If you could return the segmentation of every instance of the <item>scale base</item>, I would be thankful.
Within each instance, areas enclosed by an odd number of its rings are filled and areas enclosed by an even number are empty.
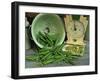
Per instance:
[[[71,54],[76,55],[83,56],[85,50],[85,46],[87,45],[83,44],[85,45],[81,45],[75,44],[77,45],[73,44],[66,44],[63,48],[62,50],[66,52],[70,52]]]

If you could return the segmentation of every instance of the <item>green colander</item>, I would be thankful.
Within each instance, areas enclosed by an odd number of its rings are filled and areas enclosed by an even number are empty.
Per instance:
[[[49,31],[49,35],[50,35],[57,40],[56,46],[57,45],[61,45],[63,43],[65,36],[64,24],[59,16],[55,14],[50,14],[45,13],[41,14],[38,14],[33,20],[31,30],[32,38],[38,47],[39,46],[41,48],[45,47],[44,46],[42,43],[37,40],[39,32],[44,32],[47,28]]]

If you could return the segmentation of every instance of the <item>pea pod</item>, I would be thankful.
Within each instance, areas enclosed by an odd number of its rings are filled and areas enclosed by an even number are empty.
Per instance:
[[[45,51],[39,52],[39,54],[43,54],[44,55],[49,53],[51,51],[47,50]]]
[[[53,41],[49,35],[47,34],[45,35],[48,42],[51,46],[53,45]]]
[[[57,63],[62,62],[63,58],[58,58],[60,59],[57,59],[53,62]]]
[[[31,56],[26,56],[25,59],[29,61],[36,61],[38,58],[38,56],[34,55],[29,55]]]
[[[50,53],[47,54],[41,59],[44,60],[51,55],[50,54]]]
[[[43,62],[41,62],[45,65],[52,63],[54,60],[52,59],[48,59],[50,60],[46,60]]]

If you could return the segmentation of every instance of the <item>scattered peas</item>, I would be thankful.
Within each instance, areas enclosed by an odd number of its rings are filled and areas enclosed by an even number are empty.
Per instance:
[[[77,56],[73,55],[71,51],[65,51],[67,52],[62,51],[63,46],[64,48],[64,43],[63,43],[60,45],[56,46],[55,44],[57,40],[52,39],[48,34],[49,33],[43,33],[39,32],[38,41],[42,41],[40,42],[45,45],[44,46],[43,48],[39,48],[39,49],[36,54],[34,54],[30,56],[26,56],[26,60],[35,62],[39,62],[37,63],[41,65],[39,66],[44,66],[49,64],[63,62],[65,63],[74,65],[75,64],[74,61],[76,58],[77,60],[79,56]],[[81,46],[80,48],[75,46],[66,48],[68,50],[73,49],[72,52],[73,50],[77,52],[81,52],[82,50]],[[52,48],[47,48],[50,47]]]

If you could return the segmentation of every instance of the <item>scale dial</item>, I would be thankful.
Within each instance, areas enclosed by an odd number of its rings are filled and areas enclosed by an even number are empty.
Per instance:
[[[74,39],[77,39],[83,37],[84,35],[85,30],[84,27],[83,23],[82,23],[79,21],[74,20],[70,22],[69,23],[67,28],[67,32],[68,36],[69,36]]]

